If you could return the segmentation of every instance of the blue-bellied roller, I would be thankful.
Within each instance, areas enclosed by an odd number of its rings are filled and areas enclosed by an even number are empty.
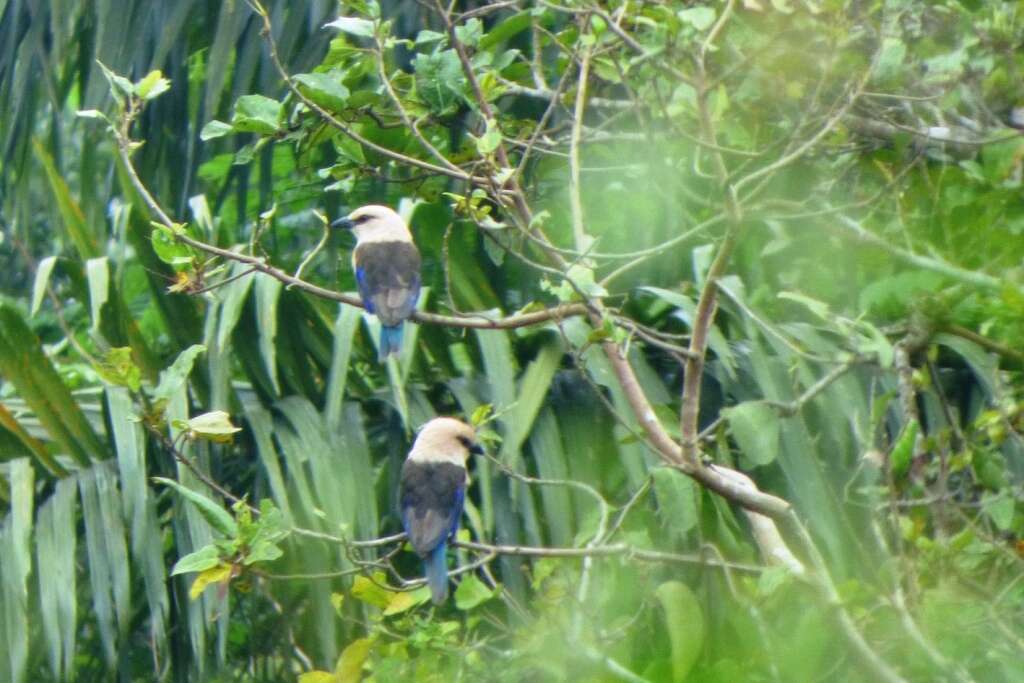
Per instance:
[[[470,454],[483,454],[472,426],[453,418],[441,417],[430,420],[420,431],[402,467],[399,499],[402,522],[413,550],[424,560],[426,578],[434,604],[440,605],[448,598],[447,544],[457,531],[462,513],[468,481],[466,462]]]
[[[380,360],[401,351],[403,324],[413,313],[420,293],[420,275],[421,257],[404,220],[393,210],[385,206],[369,205],[356,209],[346,216],[333,222],[332,227],[352,230],[357,240],[352,259],[359,294],[367,311],[376,315],[382,324],[379,351]]]

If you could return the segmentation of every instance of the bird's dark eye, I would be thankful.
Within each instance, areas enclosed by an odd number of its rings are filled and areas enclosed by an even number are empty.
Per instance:
[[[353,223],[357,225],[362,224],[369,220],[372,217],[368,214],[364,214],[352,219]]]
[[[456,438],[471,454],[481,455],[485,452],[482,446],[471,439],[461,435]]]

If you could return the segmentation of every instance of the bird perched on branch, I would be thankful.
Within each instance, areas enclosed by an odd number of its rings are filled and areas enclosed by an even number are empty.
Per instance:
[[[379,352],[380,360],[401,350],[403,323],[413,312],[420,293],[420,272],[421,258],[406,224],[396,212],[386,206],[368,205],[354,210],[347,216],[333,222],[332,227],[352,230],[357,240],[352,259],[359,293],[367,311],[376,315],[382,324]]]
[[[434,604],[442,604],[448,596],[448,577],[446,553],[447,544],[457,531],[462,513],[468,478],[466,464],[469,454],[483,454],[472,426],[452,418],[442,417],[431,420],[422,428],[402,468],[400,483],[400,508],[402,522],[412,548],[424,561],[426,577]]]

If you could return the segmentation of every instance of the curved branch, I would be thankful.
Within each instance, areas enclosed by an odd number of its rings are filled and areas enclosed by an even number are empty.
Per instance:
[[[453,327],[476,329],[511,329],[530,326],[550,321],[556,321],[586,313],[586,307],[582,304],[564,304],[543,310],[500,318],[490,318],[481,314],[469,316],[452,316],[416,311],[410,318],[413,322]],[[302,290],[319,297],[356,307],[365,308],[361,299],[357,296],[327,289],[293,276],[268,264],[262,259],[211,245],[183,234],[178,234],[176,239],[192,247],[213,255],[247,264],[255,270],[270,276],[296,289]]]

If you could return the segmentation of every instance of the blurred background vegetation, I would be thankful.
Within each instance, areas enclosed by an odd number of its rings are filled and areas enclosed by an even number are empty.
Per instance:
[[[723,2],[327,2],[0,0],[0,670],[0,680],[442,680],[1024,680],[1024,349],[1024,138],[1024,2],[735,0]],[[265,262],[332,291],[353,292],[349,235],[324,235],[324,221],[366,203],[389,204],[406,215],[423,256],[424,311],[501,318],[583,300],[590,312],[510,329],[474,329],[462,324],[413,324],[398,362],[376,362],[376,323],[356,307],[312,295],[239,261],[181,243],[181,236]],[[397,473],[416,427],[437,414],[477,417],[494,457],[474,462],[463,541],[455,595],[442,609],[424,604],[416,558],[383,538],[401,531],[395,511]],[[608,350],[620,348],[665,433],[687,446],[679,415],[692,333],[710,293],[718,298],[698,393],[701,462],[735,468],[792,506],[794,520],[766,541],[758,518],[667,464],[635,413]],[[534,554],[504,552],[486,544],[527,546]],[[169,220],[146,204],[146,188]]]

